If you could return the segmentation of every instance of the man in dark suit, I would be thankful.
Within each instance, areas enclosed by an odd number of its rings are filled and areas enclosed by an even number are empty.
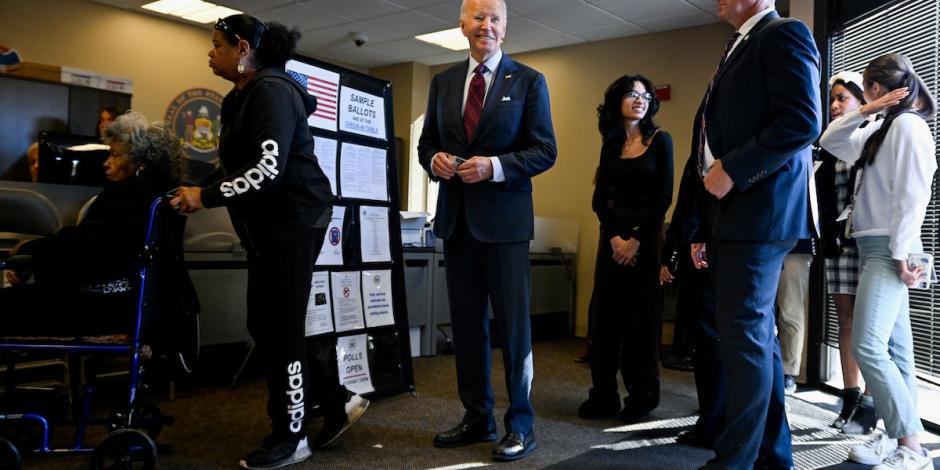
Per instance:
[[[494,460],[516,460],[529,454],[536,446],[533,430],[534,412],[530,399],[533,368],[529,320],[530,284],[528,246],[534,232],[531,178],[552,167],[557,156],[547,88],[543,75],[503,55],[499,47],[506,32],[507,10],[503,0],[463,0],[459,24],[470,45],[470,58],[436,75],[431,84],[424,127],[418,145],[420,160],[432,179],[441,182],[434,226],[435,235],[444,240],[447,282],[454,339],[459,395],[466,412],[459,426],[434,436],[435,447],[455,447],[496,439],[496,425],[493,416],[494,398],[490,381],[491,361],[487,297],[491,302],[501,345],[510,405],[504,417],[506,434],[493,450]]]
[[[719,201],[708,246],[709,260],[716,277],[716,320],[720,343],[719,349],[727,390],[725,429],[714,444],[716,455],[705,469],[789,468],[793,466],[791,440],[785,410],[784,379],[778,342],[775,336],[774,301],[783,259],[799,239],[811,236],[808,183],[811,172],[811,146],[820,132],[819,58],[812,35],[806,25],[796,20],[778,18],[773,0],[718,0],[718,17],[736,28],[736,35],[730,38],[723,57],[708,87],[695,123],[697,155],[705,189]],[[702,244],[693,245],[694,261],[701,266],[705,252]]]

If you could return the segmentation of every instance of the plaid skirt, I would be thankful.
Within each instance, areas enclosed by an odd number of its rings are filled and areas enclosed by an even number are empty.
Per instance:
[[[859,272],[859,260],[856,246],[844,246],[841,254],[837,257],[833,259],[826,259],[826,269],[827,291],[830,294],[842,294],[855,295],[858,282]]]

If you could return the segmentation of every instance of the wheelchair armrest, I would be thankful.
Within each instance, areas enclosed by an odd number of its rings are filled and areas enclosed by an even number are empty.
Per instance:
[[[14,255],[0,260],[0,270],[31,270],[34,265],[34,260],[32,255]]]

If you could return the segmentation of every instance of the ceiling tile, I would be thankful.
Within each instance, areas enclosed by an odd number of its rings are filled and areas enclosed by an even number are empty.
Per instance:
[[[682,0],[670,0],[636,1],[626,2],[622,0],[594,0],[590,2],[604,10],[625,19],[632,21],[636,19],[651,18],[659,18],[667,16],[693,14],[704,14],[699,9]]]
[[[304,0],[299,3],[315,7],[320,10],[351,19],[359,20],[363,19],[376,17],[403,10],[403,7],[380,0]]]
[[[302,4],[289,4],[254,13],[261,21],[277,21],[289,27],[297,27],[301,32],[321,28],[350,22],[347,19],[318,10]]]
[[[515,13],[524,15],[549,10],[556,10],[572,6],[581,3],[576,0],[514,0],[507,2],[509,13]]]
[[[539,23],[518,15],[510,14],[506,25],[507,27],[506,37],[508,42],[514,42],[528,39],[539,36],[547,36],[563,34],[556,29]]]
[[[247,13],[252,14],[291,3],[291,0],[213,0],[213,2],[231,8]]]
[[[448,49],[411,38],[406,39],[396,40],[370,46],[366,45],[371,51],[383,52],[394,55],[404,54],[413,57],[420,57],[440,54]]]
[[[387,2],[406,8],[418,8],[436,4],[441,5],[445,5],[454,12],[452,16],[458,15],[459,4],[452,0],[386,0]]]
[[[398,38],[412,37],[416,35],[432,32],[454,27],[454,24],[435,18],[412,11],[402,11],[400,12],[364,20],[364,22],[375,26],[379,26],[388,31],[398,35]]]
[[[686,2],[699,8],[713,15],[717,18],[717,2],[714,0],[685,0]]]
[[[644,34],[650,32],[650,30],[631,24],[625,24],[623,25],[615,26],[584,31],[576,33],[575,35],[587,41],[596,41]]]
[[[623,24],[623,20],[591,6],[582,4],[570,4],[566,7],[540,10],[526,15],[529,19],[566,32],[573,32],[613,26]]]
[[[316,54],[318,50],[338,47],[346,45],[354,48],[354,42],[350,36],[350,32],[365,32],[369,38],[364,47],[368,47],[370,43],[379,43],[399,39],[398,36],[375,26],[360,22],[353,22],[304,32],[302,37],[298,44],[298,50],[303,51],[307,54]],[[345,61],[354,63],[355,57],[349,57]]]
[[[658,18],[640,20],[636,20],[637,24],[652,31],[665,31],[701,25],[718,22],[718,19],[702,14],[696,14],[692,15],[681,15]]]
[[[415,11],[417,11],[453,25],[452,27],[457,27],[459,23],[459,4],[449,0],[448,2],[415,8]]]

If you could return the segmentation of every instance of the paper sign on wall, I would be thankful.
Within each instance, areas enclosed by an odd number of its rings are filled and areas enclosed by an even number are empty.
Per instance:
[[[363,146],[344,142],[341,147],[340,164],[340,181],[342,197],[384,201],[388,201],[388,186],[386,167],[386,150],[378,148]]]
[[[294,60],[289,60],[286,65],[286,72],[310,94],[317,98],[317,106],[315,112],[308,117],[308,125],[318,128],[336,132],[338,115],[337,104],[340,74]]]
[[[362,290],[365,309],[365,318],[367,327],[374,327],[394,325],[394,310],[392,297],[391,270],[362,271]]]
[[[362,394],[374,391],[369,367],[367,349],[367,334],[362,334],[337,338],[336,353],[340,384],[355,393]]]
[[[338,144],[336,140],[319,136],[313,136],[315,144],[315,152],[319,165],[329,180],[331,191],[334,196],[338,194],[337,191],[336,172],[337,150]]]
[[[370,94],[348,87],[342,86],[340,92],[340,130],[379,139],[386,140],[386,128],[384,98]]]
[[[315,264],[321,266],[343,265],[342,242],[345,234],[343,234],[346,208],[343,206],[333,206],[331,221],[324,236],[325,238]]]
[[[332,332],[333,330],[332,314],[330,306],[329,273],[323,271],[319,272],[314,272],[313,275],[305,320],[305,336],[312,336],[320,334]]]
[[[360,278],[360,272],[332,272],[332,302],[334,310],[334,323],[336,332],[348,331],[365,328],[361,299]]]
[[[360,206],[360,252],[363,263],[378,262],[391,262],[389,234],[389,212],[387,207]]]

